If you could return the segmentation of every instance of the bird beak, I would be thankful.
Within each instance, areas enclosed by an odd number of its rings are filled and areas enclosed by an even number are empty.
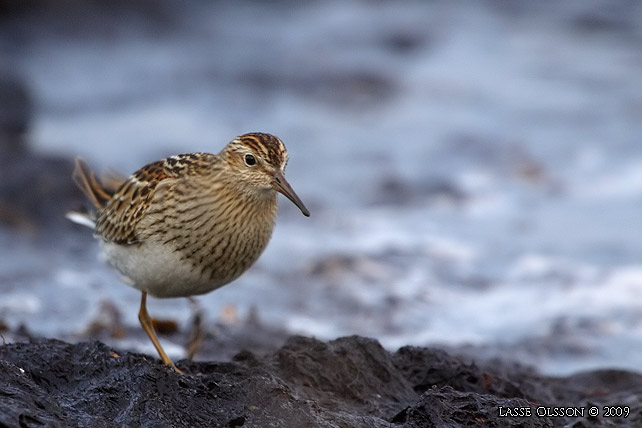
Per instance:
[[[295,192],[285,178],[281,171],[277,171],[274,175],[273,188],[285,196],[297,206],[306,217],[311,216],[308,210]]]

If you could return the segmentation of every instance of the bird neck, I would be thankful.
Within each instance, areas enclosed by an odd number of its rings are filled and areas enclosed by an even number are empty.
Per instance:
[[[231,195],[235,195],[235,199],[239,205],[243,207],[243,211],[253,216],[266,217],[273,221],[276,215],[277,207],[277,192],[271,188],[258,188],[236,180],[230,180],[225,183],[225,186]]]
[[[270,188],[268,189],[246,189],[244,197],[246,201],[249,211],[253,211],[254,213],[269,217],[271,221],[275,218],[277,209],[277,192]]]

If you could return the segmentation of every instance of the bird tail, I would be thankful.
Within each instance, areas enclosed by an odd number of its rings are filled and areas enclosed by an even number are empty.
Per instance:
[[[125,178],[114,172],[110,172],[99,181],[86,163],[82,158],[77,157],[75,161],[75,167],[72,176],[73,180],[83,193],[91,202],[95,210],[99,211],[103,209],[121,185],[125,182]],[[75,211],[71,211],[66,214],[66,218],[75,223],[95,229],[95,220],[92,213],[84,213]]]
[[[71,211],[66,213],[65,217],[69,220],[73,222],[90,228],[95,230],[95,222],[91,215],[87,213],[83,213],[75,211]]]
[[[100,210],[104,208],[107,203],[111,198],[116,189],[114,183],[110,183],[106,186],[99,182],[85,161],[81,157],[76,157],[75,166],[72,176],[73,180],[83,193],[91,202],[96,210]]]

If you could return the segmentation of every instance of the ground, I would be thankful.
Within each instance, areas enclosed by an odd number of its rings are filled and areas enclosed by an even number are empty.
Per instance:
[[[130,426],[151,427],[398,427],[485,426],[491,427],[608,426],[638,426],[642,421],[642,375],[622,371],[594,371],[563,378],[542,377],[532,370],[498,361],[483,365],[430,348],[404,347],[393,353],[386,351],[376,340],[357,336],[345,337],[328,342],[292,335],[279,349],[260,355],[246,350],[238,353],[228,362],[177,362],[184,374],[177,374],[154,357],[113,349],[98,341],[73,344],[51,339],[37,339],[0,346],[0,427]],[[629,413],[628,417],[606,417],[605,411]],[[593,406],[598,409],[598,417],[588,416]],[[622,406],[620,411],[604,406]]]

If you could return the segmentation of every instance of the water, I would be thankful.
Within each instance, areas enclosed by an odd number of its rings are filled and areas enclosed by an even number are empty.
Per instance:
[[[255,306],[264,321],[325,339],[353,333],[377,337],[390,349],[406,344],[464,346],[489,355],[508,355],[552,373],[566,373],[588,368],[610,366],[638,369],[642,361],[634,346],[642,339],[642,230],[639,226],[642,190],[642,8],[631,2],[574,1],[561,3],[427,2],[269,2],[196,3],[153,19],[134,16],[101,24],[97,31],[79,36],[59,25],[16,27],[26,36],[18,49],[5,37],[2,45],[13,70],[23,74],[32,87],[37,113],[29,138],[38,152],[85,156],[96,167],[131,172],[145,163],[181,151],[217,151],[232,137],[251,130],[279,134],[290,150],[287,177],[313,214],[305,219],[285,198],[272,242],[256,266],[236,283],[201,298],[213,319],[230,303],[246,314]],[[137,324],[138,292],[118,284],[117,275],[97,261],[97,246],[80,247],[74,254],[36,246],[5,231],[1,240],[18,247],[4,253],[1,313],[12,325],[23,321],[36,332],[53,336],[82,329],[105,298],[122,307],[127,323]],[[182,300],[151,300],[150,313],[185,320],[189,305]]]

